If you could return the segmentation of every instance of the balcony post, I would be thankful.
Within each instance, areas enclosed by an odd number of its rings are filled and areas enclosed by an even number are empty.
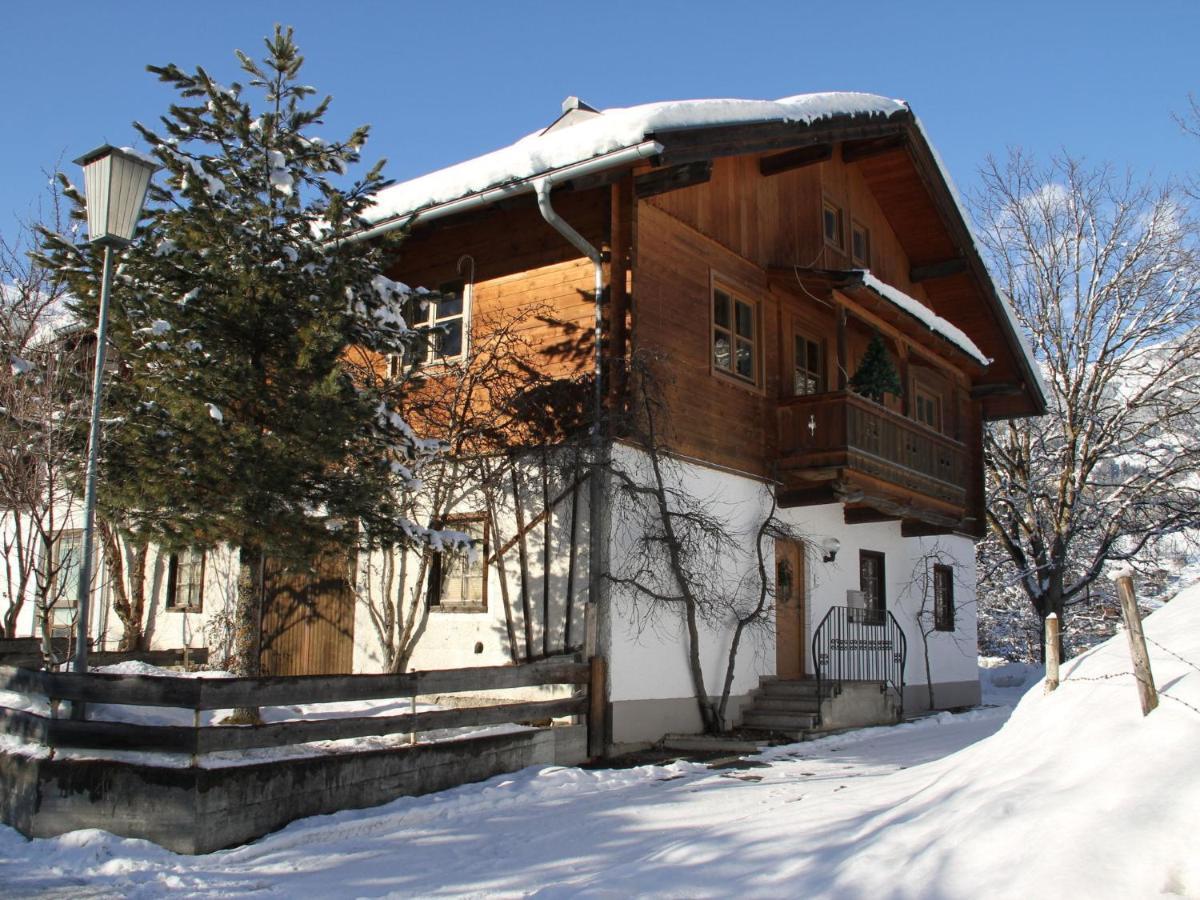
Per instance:
[[[847,314],[846,307],[838,302],[836,317],[836,347],[837,387],[838,391],[845,391],[847,387],[847,339],[846,335],[847,321]]]

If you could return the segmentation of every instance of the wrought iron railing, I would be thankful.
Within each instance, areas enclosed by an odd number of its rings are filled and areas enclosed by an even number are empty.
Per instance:
[[[906,636],[891,611],[834,605],[827,613],[815,631],[812,641],[812,650],[819,697],[823,697],[824,686],[844,681],[861,681],[876,682],[895,689],[900,713],[903,714],[904,676],[907,651]]]

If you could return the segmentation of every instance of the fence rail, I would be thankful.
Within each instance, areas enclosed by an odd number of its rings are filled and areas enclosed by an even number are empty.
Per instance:
[[[907,642],[903,631],[891,611],[842,606],[835,606],[830,608],[814,633],[812,641],[812,654],[819,692],[823,684],[844,681],[876,681],[895,688],[902,715]]]
[[[522,665],[416,672],[394,675],[306,676],[256,678],[200,678],[43,672],[0,666],[0,690],[45,696],[54,708],[58,701],[176,708],[191,712],[196,725],[155,725],[61,718],[0,706],[0,726],[6,733],[53,748],[133,750],[195,754],[283,746],[323,741],[543,720],[589,712],[586,692],[566,698],[374,716],[299,720],[257,725],[199,725],[199,713],[205,710],[387,699],[553,685],[588,686],[590,666],[568,655]]]

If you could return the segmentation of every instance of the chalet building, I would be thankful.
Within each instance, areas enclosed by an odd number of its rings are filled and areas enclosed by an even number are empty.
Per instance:
[[[508,456],[521,461],[487,489],[464,485],[439,524],[468,532],[482,549],[473,556],[383,558],[366,552],[347,565],[356,581],[301,603],[307,587],[280,571],[291,605],[273,606],[278,643],[263,652],[272,672],[379,671],[400,651],[417,670],[503,663],[586,648],[607,659],[611,741],[619,746],[700,729],[686,627],[678,608],[653,608],[621,579],[645,544],[644,523],[628,514],[614,470],[650,482],[645,432],[621,425],[655,392],[655,452],[670,460],[674,485],[724,520],[743,552],[714,585],[732,596],[756,579],[756,529],[772,512],[787,528],[771,531],[764,561],[771,601],[767,627],[749,631],[733,668],[727,723],[792,730],[787,716],[807,709],[806,679],[820,678],[835,694],[859,682],[906,711],[929,706],[950,707],[977,703],[974,545],[986,522],[981,435],[985,422],[1046,411],[1039,375],[1006,301],[988,275],[948,176],[908,104],[872,95],[834,92],[766,101],[694,100],[599,111],[571,97],[553,123],[506,148],[384,190],[361,240],[404,230],[392,277],[443,292],[409,317],[435,337],[421,358],[393,361],[394,375],[418,370],[429,385],[455,376],[499,327],[513,329],[528,378],[577,388],[541,397],[541,407],[587,429],[599,417],[602,425],[572,458],[566,439]],[[214,553],[158,560],[150,624],[155,646],[201,645],[233,593],[233,559]],[[709,616],[697,623],[698,659],[711,695],[721,694],[733,621]],[[853,389],[870,355],[896,387],[875,400]],[[652,384],[640,361],[652,360]]]

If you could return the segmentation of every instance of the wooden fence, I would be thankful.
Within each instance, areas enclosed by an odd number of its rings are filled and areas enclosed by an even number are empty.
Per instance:
[[[203,665],[207,663],[209,654],[208,648],[177,648],[160,650],[106,651],[90,650],[88,656],[89,666],[104,666],[129,661],[140,661],[162,667],[176,666]],[[0,666],[11,666],[27,668],[41,668],[43,661],[41,638],[31,637],[26,638],[0,639]],[[70,643],[67,638],[54,638],[51,645],[54,653],[60,660],[69,657]]]
[[[251,678],[187,678],[159,676],[59,673],[0,666],[0,690],[48,698],[51,716],[0,706],[0,731],[53,748],[167,752],[192,755],[407,733],[462,727],[546,721],[555,717],[587,715],[591,745],[603,726],[603,703],[589,704],[587,685],[596,677],[597,667],[569,654],[522,665],[417,672],[395,675],[300,676]],[[550,685],[584,686],[565,698],[377,716],[299,720],[257,725],[200,725],[200,712],[210,710],[403,698]],[[193,725],[152,725],[59,717],[56,712],[61,701],[175,708],[192,712]],[[603,667],[600,671],[598,696],[603,694]]]

